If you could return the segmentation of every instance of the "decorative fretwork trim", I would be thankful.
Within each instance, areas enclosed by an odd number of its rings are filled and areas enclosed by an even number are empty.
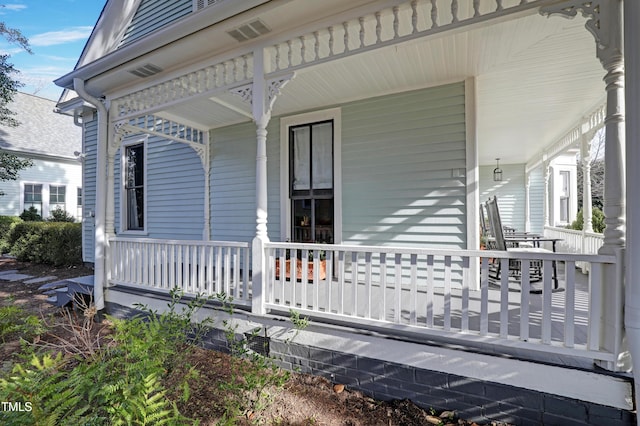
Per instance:
[[[557,15],[572,19],[579,13],[586,19],[585,28],[594,36],[597,46],[597,56],[603,65],[607,64],[616,56],[622,56],[620,39],[619,35],[621,22],[616,16],[608,16],[614,14],[617,9],[611,2],[607,1],[604,2],[591,0],[570,0],[565,2],[554,5],[540,8],[540,13],[546,16]]]
[[[113,154],[118,149],[125,137],[135,134],[143,133],[158,136],[167,139],[186,144],[196,151],[201,160],[204,168],[208,163],[208,147],[206,141],[206,131],[170,120],[165,119],[154,115],[144,115],[139,117],[123,120],[114,124],[115,136],[110,147]]]
[[[200,69],[115,99],[111,101],[114,121],[121,120],[128,117],[140,115],[150,111],[156,111],[166,105],[198,96],[205,96],[230,86],[251,80],[253,67],[253,54],[246,54],[217,64],[208,66]]]

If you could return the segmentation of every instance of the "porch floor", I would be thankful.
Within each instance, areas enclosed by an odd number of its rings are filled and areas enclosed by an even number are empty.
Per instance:
[[[345,325],[344,321],[355,320],[353,324],[346,325],[377,331],[382,328],[374,325],[378,321],[424,328],[429,324],[429,328],[437,331],[434,336],[428,335],[428,339],[444,345],[461,345],[461,340],[453,338],[453,333],[457,334],[480,330],[481,316],[481,291],[469,290],[468,317],[467,329],[462,328],[463,297],[461,288],[451,288],[451,298],[446,299],[443,287],[434,287],[434,295],[430,303],[426,287],[418,285],[414,292],[403,284],[398,301],[396,286],[387,284],[384,289],[377,283],[368,288],[362,282],[355,286],[346,280],[342,285],[335,278],[332,280],[320,280],[317,286],[311,281],[304,287],[300,280],[281,283],[277,278],[273,290],[273,300],[266,302],[277,305],[276,311],[280,308],[306,311],[304,315],[316,313],[320,321]],[[517,342],[518,336],[522,336],[520,319],[523,314],[522,306],[528,307],[528,339],[542,339],[543,293],[521,294],[520,284],[511,280],[509,284],[507,321],[509,338]],[[494,346],[480,338],[464,339],[464,343],[495,355],[508,356],[581,368],[593,369],[593,363],[590,359],[545,352],[534,353],[529,349],[499,346],[499,353]],[[576,346],[587,344],[589,296],[587,275],[576,269],[574,325],[572,329]],[[551,297],[551,341],[563,343],[565,336],[565,263],[558,263],[558,289],[553,291]],[[488,332],[496,337],[500,335],[502,292],[498,281],[490,279],[488,303]],[[416,341],[416,334],[403,327],[392,329],[390,333]],[[450,310],[450,324],[446,324],[446,309]],[[382,333],[389,334],[389,330],[383,329]]]

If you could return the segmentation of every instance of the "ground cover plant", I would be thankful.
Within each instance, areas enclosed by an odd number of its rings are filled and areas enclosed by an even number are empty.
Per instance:
[[[163,314],[139,305],[142,315],[128,320],[111,319],[98,322],[91,306],[65,313],[43,302],[45,297],[37,291],[38,285],[0,281],[0,308],[17,305],[21,306],[21,314],[36,315],[45,330],[26,330],[22,320],[15,320],[16,329],[6,334],[6,342],[0,342],[0,401],[11,401],[24,411],[0,412],[1,425],[143,425],[232,425],[376,425],[473,424],[456,418],[455,413],[421,409],[406,400],[385,402],[376,400],[323,378],[279,370],[274,359],[263,357],[247,349],[246,343],[232,321],[226,323],[230,353],[209,350],[197,345],[200,338],[210,324],[192,325],[193,315],[206,300],[202,298],[191,300],[184,310],[178,303],[180,293],[176,291]],[[13,261],[3,264],[0,258],[0,268],[20,269],[25,273],[42,276],[55,274],[59,277],[76,276],[91,272],[81,267],[62,269]],[[304,329],[309,321],[293,311],[290,318],[292,328]],[[233,313],[231,301],[223,295],[218,295],[229,313]],[[15,311],[10,309],[8,317],[17,318]],[[14,324],[14,320],[5,320],[6,324]]]

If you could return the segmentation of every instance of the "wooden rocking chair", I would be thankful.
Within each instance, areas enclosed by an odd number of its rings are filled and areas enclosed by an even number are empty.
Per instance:
[[[486,209],[492,234],[490,248],[494,250],[499,250],[513,252],[540,253],[552,253],[555,249],[555,243],[557,239],[544,238],[540,235],[523,233],[519,234],[515,233],[510,233],[505,235],[500,216],[497,203],[497,197],[492,197],[486,203]],[[529,274],[531,282],[537,282],[543,280],[543,262],[538,260],[531,260]],[[516,259],[509,260],[509,269],[508,273],[511,278],[521,281],[522,272],[521,269],[521,261]],[[501,272],[501,264],[499,259],[495,259],[492,266],[493,278],[499,279]],[[553,265],[553,273],[554,289],[558,289],[558,281],[556,264],[554,260]],[[540,247],[540,242],[548,241],[553,243],[554,250],[553,251]]]

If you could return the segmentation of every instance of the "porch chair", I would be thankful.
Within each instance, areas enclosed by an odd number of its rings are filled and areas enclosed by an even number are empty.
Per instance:
[[[496,197],[492,197],[485,204],[490,226],[492,233],[490,249],[496,250],[515,252],[538,253],[551,253],[555,251],[555,243],[558,239],[552,239],[533,234],[519,234],[511,233],[505,235],[504,229],[502,225]],[[532,260],[530,263],[530,269],[529,274],[531,282],[537,282],[543,279],[543,261]],[[521,280],[521,261],[514,259],[509,261],[509,269],[508,274],[517,280]],[[499,280],[501,272],[501,264],[499,259],[494,259],[492,266],[493,278]],[[554,289],[558,289],[558,281],[556,264],[554,260],[552,270],[552,277],[554,284]],[[548,241],[553,243],[553,251],[540,247],[540,242]],[[541,290],[531,290],[538,292]]]

